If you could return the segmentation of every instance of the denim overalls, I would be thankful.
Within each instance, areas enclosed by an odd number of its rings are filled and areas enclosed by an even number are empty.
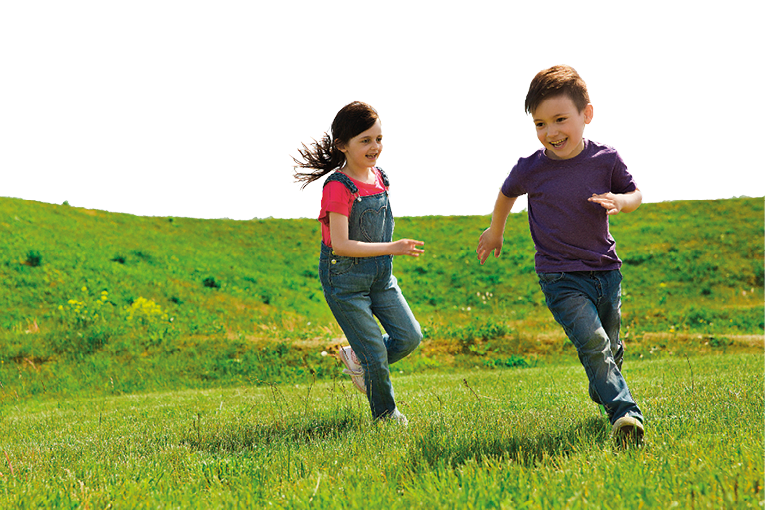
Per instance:
[[[420,326],[409,307],[392,273],[392,255],[369,257],[348,257],[335,255],[322,241],[319,269],[320,279],[327,303],[364,368],[364,378],[373,418],[377,419],[391,415],[396,408],[390,377],[389,366],[414,351],[422,339]],[[392,242],[394,223],[387,192],[369,196],[357,196],[358,189],[349,177],[340,172],[334,172],[323,185],[334,180],[340,181],[356,196],[349,215],[349,239],[364,242]],[[380,170],[386,189],[389,185],[387,178]],[[379,320],[386,333],[382,333],[375,317]]]

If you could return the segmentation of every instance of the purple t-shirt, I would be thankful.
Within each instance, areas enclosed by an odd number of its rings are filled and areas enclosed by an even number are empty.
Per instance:
[[[614,193],[627,193],[638,189],[625,164],[614,148],[585,139],[583,151],[575,157],[567,160],[554,160],[546,156],[543,148],[526,158],[520,158],[500,189],[505,196],[513,198],[528,193],[528,215],[531,234],[536,248],[535,264],[537,272],[606,271],[620,268],[621,262],[616,253],[614,240],[610,233],[606,210],[599,204],[587,201],[593,194]]]

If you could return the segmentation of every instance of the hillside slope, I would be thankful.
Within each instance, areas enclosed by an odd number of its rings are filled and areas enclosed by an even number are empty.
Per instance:
[[[235,221],[133,216],[0,197],[0,276],[4,283],[0,296],[0,358],[6,367],[99,358],[155,359],[203,352],[222,360],[240,359],[243,353],[259,349],[271,356],[276,345],[303,346],[317,352],[342,335],[324,303],[316,267],[319,238],[319,223],[312,219]],[[763,326],[763,198],[743,198],[730,200],[644,204],[637,212],[612,218],[611,229],[624,265],[624,332],[636,339],[645,335],[761,335]],[[509,217],[502,256],[479,266],[474,251],[478,237],[489,222],[489,216],[397,218],[395,236],[425,240],[426,254],[418,259],[397,257],[394,268],[402,288],[426,332],[425,352],[471,353],[496,351],[529,350],[529,339],[550,336],[560,343],[561,335],[545,307],[534,273],[533,248],[524,211]],[[215,364],[208,377],[218,378]]]

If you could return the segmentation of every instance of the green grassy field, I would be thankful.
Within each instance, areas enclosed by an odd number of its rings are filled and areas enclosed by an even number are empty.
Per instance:
[[[343,338],[324,301],[316,270],[320,227],[316,220],[205,220],[133,216],[0,197],[0,276],[4,283],[0,299],[0,402],[14,402],[26,397],[55,398],[80,394],[117,395],[145,391],[327,380],[337,372],[334,360],[319,353],[333,350]],[[612,229],[624,267],[622,335],[627,344],[627,359],[653,358],[687,353],[761,350],[763,329],[763,198],[644,204],[637,212],[612,218]],[[502,257],[479,266],[474,251],[478,237],[489,222],[489,216],[397,218],[396,236],[426,240],[426,254],[418,259],[396,258],[395,271],[426,336],[420,350],[400,365],[403,372],[547,362],[573,356],[571,345],[547,311],[533,271],[533,248],[524,211],[509,218]]]
[[[763,501],[763,355],[759,354],[725,354],[631,361],[624,372],[647,417],[644,447],[620,449],[609,439],[609,424],[588,399],[583,369],[574,363],[545,367],[429,373],[394,377],[400,405],[411,421],[407,430],[393,424],[370,424],[366,401],[345,379],[309,384],[179,391],[55,401],[27,401],[4,407],[0,427],[3,455],[0,459],[0,507],[5,508],[432,508],[596,508],[619,509],[658,508],[759,508]]]
[[[647,418],[646,444],[641,448],[618,448],[609,437],[609,425],[587,397],[586,379],[575,352],[546,309],[533,271],[533,250],[525,213],[510,215],[502,258],[478,265],[473,248],[489,216],[397,218],[396,236],[426,240],[426,256],[396,259],[395,273],[426,334],[421,349],[392,368],[398,403],[411,422],[408,429],[370,422],[367,401],[354,391],[331,353],[344,341],[323,300],[316,267],[319,232],[316,220],[207,220],[138,217],[0,197],[0,308],[0,508],[759,508],[763,503],[763,198],[645,204],[636,213],[614,217],[611,225],[624,266],[622,335],[626,342],[625,375]]]

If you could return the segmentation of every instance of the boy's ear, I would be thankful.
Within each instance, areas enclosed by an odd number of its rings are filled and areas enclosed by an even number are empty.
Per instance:
[[[594,113],[593,106],[591,103],[588,103],[584,110],[585,124],[589,124],[592,121]]]

